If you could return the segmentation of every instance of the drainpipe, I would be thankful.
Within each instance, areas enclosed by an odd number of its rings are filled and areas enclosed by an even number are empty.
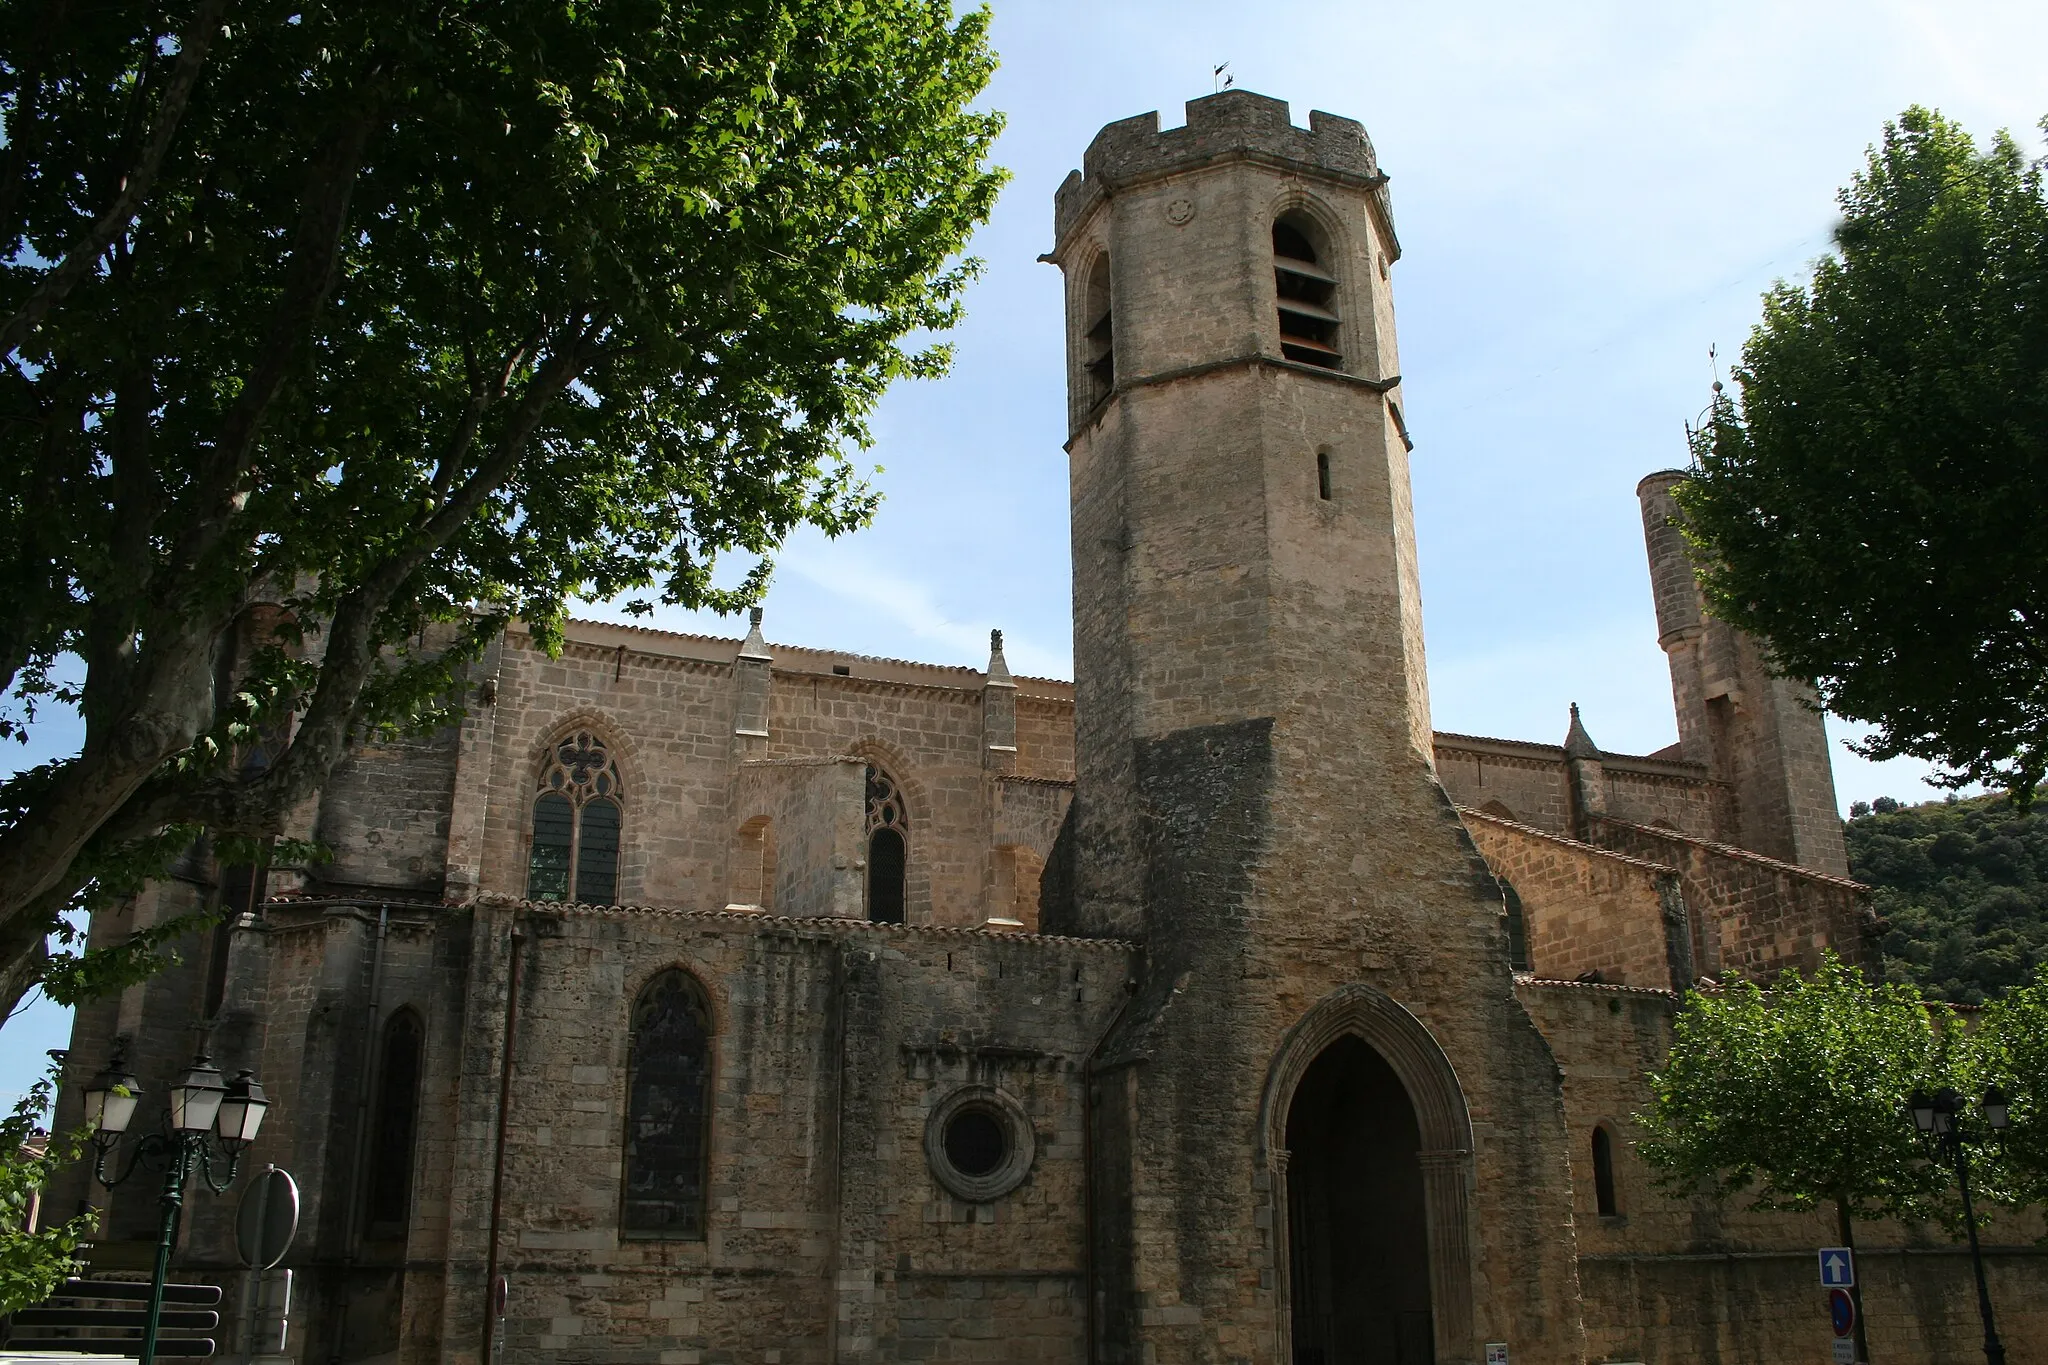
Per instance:
[[[488,1221],[482,1345],[479,1365],[491,1365],[497,1332],[497,1281],[499,1273],[499,1246],[507,1132],[525,936],[514,932],[510,937],[508,984],[495,1137],[491,1197]]]
[[[390,906],[379,906],[377,931],[374,945],[371,980],[365,1019],[365,1036],[353,1126],[352,1163],[348,1184],[341,1286],[333,1336],[332,1363],[338,1365],[344,1358],[352,1278],[357,1258],[364,1177],[368,1164],[367,1142],[371,1089],[375,1067],[382,978],[388,932]]]

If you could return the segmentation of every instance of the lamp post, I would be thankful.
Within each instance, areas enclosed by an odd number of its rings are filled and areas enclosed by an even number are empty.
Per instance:
[[[1985,1141],[2009,1125],[2008,1101],[1996,1086],[1987,1088],[1978,1103],[1977,1123],[1966,1122],[1966,1097],[1946,1087],[1932,1095],[1917,1091],[1907,1103],[1914,1125],[1932,1152],[1946,1158],[1953,1167],[1959,1184],[1984,1334],[1983,1351],[1988,1365],[2006,1365],[2005,1351],[1996,1330],[1971,1199],[1967,1146]]]
[[[110,1064],[84,1090],[85,1117],[94,1128],[94,1176],[108,1189],[121,1185],[143,1167],[163,1171],[160,1229],[139,1355],[140,1365],[154,1365],[166,1277],[181,1215],[185,1183],[196,1167],[215,1194],[225,1193],[235,1179],[241,1154],[255,1138],[269,1103],[251,1071],[244,1068],[229,1084],[203,1052],[170,1089],[161,1132],[143,1134],[119,1173],[109,1177],[107,1167],[136,1112],[142,1091],[135,1077],[125,1068],[126,1039],[119,1040]],[[213,1148],[208,1136],[216,1137],[226,1163],[225,1177],[215,1180]]]

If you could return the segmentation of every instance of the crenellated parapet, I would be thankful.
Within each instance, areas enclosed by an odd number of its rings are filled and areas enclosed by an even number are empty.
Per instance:
[[[1372,193],[1374,209],[1391,258],[1398,259],[1385,176],[1379,168],[1374,148],[1360,121],[1316,110],[1305,130],[1291,122],[1288,102],[1242,90],[1230,90],[1186,102],[1186,125],[1162,131],[1157,110],[1103,126],[1084,154],[1082,169],[1071,173],[1055,194],[1055,237],[1061,240],[1100,197],[1130,183],[1208,163],[1245,159],[1357,180]]]

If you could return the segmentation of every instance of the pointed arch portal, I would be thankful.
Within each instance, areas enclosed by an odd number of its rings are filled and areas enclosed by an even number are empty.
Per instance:
[[[1425,1206],[1415,1111],[1399,1079],[1378,1052],[1353,1035],[1333,1041],[1310,1066],[1290,1104],[1287,1123],[1289,1256],[1294,1365],[1433,1365]]]
[[[1427,1365],[1466,1358],[1472,1338],[1473,1294],[1468,1192],[1471,1167],[1470,1121],[1455,1072],[1426,1026],[1390,997],[1370,986],[1354,985],[1335,991],[1298,1023],[1276,1054],[1266,1089],[1262,1127],[1274,1195],[1287,1365]]]

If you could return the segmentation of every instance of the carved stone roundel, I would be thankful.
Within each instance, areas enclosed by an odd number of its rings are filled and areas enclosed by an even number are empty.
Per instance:
[[[955,1090],[936,1105],[926,1121],[925,1148],[928,1164],[939,1183],[958,1199],[976,1203],[987,1203],[1011,1193],[1029,1174],[1036,1157],[1036,1138],[1029,1114],[1015,1098],[994,1086],[971,1084]]]
[[[1175,198],[1166,204],[1165,215],[1170,224],[1177,226],[1184,225],[1195,216],[1195,207],[1192,201],[1186,198]]]

